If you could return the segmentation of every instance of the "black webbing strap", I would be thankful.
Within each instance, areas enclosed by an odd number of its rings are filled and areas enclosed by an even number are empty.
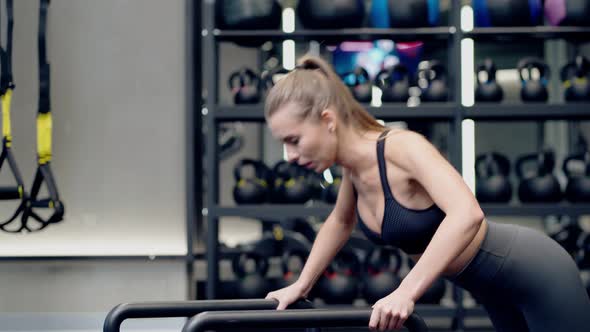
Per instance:
[[[53,223],[57,223],[63,219],[64,211],[64,206],[60,200],[55,180],[50,165],[52,155],[51,150],[52,126],[52,121],[50,109],[50,66],[47,61],[46,48],[46,38],[47,16],[49,4],[49,0],[40,0],[39,28],[38,37],[39,75],[39,101],[37,119],[37,152],[38,166],[32,186],[29,199],[22,217],[22,226],[24,230],[32,231],[40,230]],[[41,186],[45,181],[48,197],[42,198],[38,197]],[[36,209],[51,209],[50,215],[44,218],[43,216],[37,213]],[[29,225],[29,216],[39,223],[36,228]]]
[[[12,151],[11,114],[11,108],[12,92],[15,87],[12,74],[12,40],[14,20],[13,9],[13,0],[6,0],[7,34],[7,39],[6,48],[3,48],[0,42],[0,67],[1,71],[0,78],[0,97],[2,104],[2,151],[0,154],[0,171],[6,160],[8,162],[8,166],[14,177],[16,184],[15,186],[0,186],[0,200],[22,200],[16,210],[10,218],[0,222],[0,229],[7,232],[17,232],[21,229],[14,229],[13,222],[23,210],[27,200],[27,196],[24,189],[24,183]]]

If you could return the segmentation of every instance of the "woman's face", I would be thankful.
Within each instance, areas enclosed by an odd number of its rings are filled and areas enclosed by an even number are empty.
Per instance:
[[[320,119],[310,118],[302,120],[297,117],[297,113],[294,108],[299,106],[291,103],[276,111],[267,121],[269,127],[273,136],[285,144],[286,149],[289,162],[293,162],[316,172],[320,173],[334,164],[336,158],[337,144],[334,113],[332,111],[327,115],[324,113]]]

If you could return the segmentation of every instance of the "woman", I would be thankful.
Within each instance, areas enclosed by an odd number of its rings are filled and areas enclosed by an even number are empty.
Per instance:
[[[470,292],[487,310],[495,328],[500,331],[588,331],[590,327],[590,302],[580,279],[578,270],[572,259],[558,244],[542,233],[528,228],[494,223],[487,220],[476,199],[459,174],[422,135],[408,130],[389,130],[381,125],[356,102],[348,89],[325,61],[319,58],[307,57],[300,61],[300,65],[272,88],[266,99],[265,114],[268,125],[274,136],[285,144],[289,160],[319,173],[336,163],[343,167],[343,178],[335,207],[318,233],[311,252],[298,280],[290,286],[269,293],[266,297],[279,300],[279,311],[297,299],[306,296],[329,263],[347,241],[358,220],[363,231],[376,243],[386,243],[402,249],[417,262],[396,290],[373,305],[369,328],[375,330],[399,329],[414,309],[414,304],[439,276],[444,276]]]

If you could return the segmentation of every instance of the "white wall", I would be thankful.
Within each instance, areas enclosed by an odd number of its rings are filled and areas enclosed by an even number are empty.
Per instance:
[[[52,0],[49,11],[48,34],[48,60],[51,65],[53,128],[53,170],[66,211],[64,221],[36,234],[16,235],[0,233],[0,256],[157,255],[182,255],[186,254],[185,217],[185,137],[187,45],[186,33],[187,1],[129,0]],[[15,329],[19,321],[26,325],[32,315],[40,320],[38,330],[76,328],[64,319],[75,320],[78,312],[94,313],[92,317],[104,317],[105,312],[120,302],[152,300],[184,300],[188,291],[184,260],[31,260],[11,261],[0,258],[0,330]],[[38,99],[37,38],[38,0],[20,0],[15,2],[15,15],[13,64],[16,88],[13,101],[14,153],[29,190],[36,166],[36,145],[35,120]],[[15,206],[13,202],[0,202],[0,216],[8,216]],[[100,318],[89,326],[77,327],[100,331],[102,322]],[[65,313],[50,324],[45,313]],[[4,170],[0,183],[11,183]]]
[[[19,235],[0,234],[0,256],[85,255],[185,254],[185,142],[184,138],[186,49],[185,26],[185,1],[129,0],[94,1],[90,0],[54,0],[50,4],[48,27],[48,60],[51,65],[51,89],[53,122],[53,169],[66,213],[63,222],[37,234]],[[26,190],[30,188],[36,166],[35,120],[38,97],[37,40],[38,0],[15,1],[15,14],[13,64],[16,87],[13,104],[14,151],[25,182]],[[0,216],[8,216],[16,205],[10,202],[0,202]],[[11,181],[4,170],[3,183]]]

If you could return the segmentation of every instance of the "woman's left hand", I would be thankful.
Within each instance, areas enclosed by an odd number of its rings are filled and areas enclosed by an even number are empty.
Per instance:
[[[389,295],[376,302],[372,307],[373,308],[369,324],[369,329],[381,331],[401,329],[405,321],[413,312],[415,303],[408,294],[405,294],[398,289]]]

